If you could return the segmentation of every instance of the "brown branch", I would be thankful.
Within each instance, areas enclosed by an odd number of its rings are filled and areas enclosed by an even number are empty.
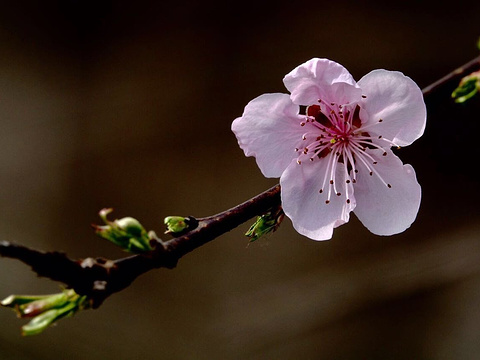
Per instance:
[[[433,83],[422,89],[422,92],[425,97],[436,91],[438,89],[444,87],[454,87],[458,86],[460,79],[469,74],[479,69],[480,69],[480,55],[467,63],[461,66],[456,69]]]
[[[41,252],[19,245],[4,241],[0,243],[0,256],[18,259],[31,266],[33,270],[40,276],[61,282],[72,288],[79,294],[86,295],[92,299],[93,307],[98,307],[110,295],[127,287],[140,275],[155,268],[174,268],[181,257],[210,241],[229,231],[255,216],[265,214],[270,208],[280,206],[280,186],[277,185],[241,204],[219,214],[204,218],[198,220],[197,226],[183,235],[165,242],[159,242],[153,251],[120,259],[114,261],[100,258],[89,258],[77,261],[69,259],[66,255],[58,252]],[[466,75],[480,68],[480,55],[422,90],[425,98],[441,87],[451,86]]]
[[[140,275],[155,268],[174,268],[181,257],[208,242],[233,229],[256,215],[262,215],[271,208],[280,205],[280,186],[276,185],[270,189],[237,206],[213,216],[199,219],[196,227],[185,234],[165,242],[158,242],[154,250],[147,253],[132,256],[114,261],[100,258],[95,259],[91,258],[75,261],[70,259],[64,254],[56,252],[42,252],[30,249],[24,246],[10,243],[5,241],[0,242],[0,256],[15,258],[31,266],[33,270],[40,276],[64,283],[82,295],[86,295],[92,299],[93,307],[98,307],[108,296],[125,288]]]

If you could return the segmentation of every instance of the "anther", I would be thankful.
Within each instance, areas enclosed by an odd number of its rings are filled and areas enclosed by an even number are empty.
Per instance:
[[[328,200],[326,200],[325,203],[328,204],[331,202]]]
[[[381,155],[386,156],[387,156],[387,152],[385,152]]]
[[[373,176],[373,172],[371,170],[369,173],[370,176]]]
[[[320,188],[319,193],[323,193],[323,189],[321,189]]]
[[[340,196],[341,196],[341,193],[339,192],[335,195]]]
[[[380,135],[379,134],[378,139],[381,139],[382,137],[382,135]]]
[[[314,161],[314,158],[312,158],[308,159],[312,162]]]
[[[334,184],[334,181],[332,180],[331,179],[329,183],[332,185]]]
[[[306,123],[305,122],[301,122],[300,125],[300,126],[304,127],[302,126],[305,126]]]
[[[350,203],[350,199],[348,199],[346,201],[348,205]]]
[[[373,165],[375,165],[379,162],[375,161],[374,160]]]
[[[379,119],[378,122],[383,122],[383,119]]]
[[[301,165],[301,161],[299,160],[297,160],[297,164]]]
[[[367,98],[367,96],[366,95],[362,95],[362,98]]]
[[[347,179],[346,182],[347,184],[351,182],[351,181]]]
[[[391,184],[387,184],[388,189],[389,188],[392,188],[392,185]]]

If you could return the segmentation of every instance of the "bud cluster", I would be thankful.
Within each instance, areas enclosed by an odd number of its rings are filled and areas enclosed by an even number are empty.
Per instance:
[[[149,234],[140,223],[139,221],[131,217],[126,217],[112,221],[108,220],[107,217],[113,210],[110,208],[100,210],[99,215],[106,225],[96,225],[92,224],[92,226],[95,230],[96,234],[112,242],[118,246],[129,252],[136,253],[140,253],[154,249],[151,244],[152,234]]]
[[[11,308],[16,312],[18,317],[23,318],[33,318],[30,322],[22,327],[22,334],[26,336],[39,334],[52,324],[62,318],[72,316],[79,311],[90,307],[87,297],[78,295],[73,289],[67,289],[60,293],[47,295],[32,296],[26,295],[11,295],[0,302],[2,306]]]

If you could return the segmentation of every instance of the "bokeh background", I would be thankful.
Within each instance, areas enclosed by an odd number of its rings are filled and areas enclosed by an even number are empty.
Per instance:
[[[277,179],[264,179],[252,158],[245,158],[230,130],[231,121],[242,114],[245,103],[265,92],[285,92],[281,79],[289,70],[312,57],[327,57],[346,66],[357,79],[377,67],[402,71],[423,87],[479,54],[475,46],[479,34],[479,1],[457,1],[446,6],[431,2],[295,1],[137,1],[126,2],[101,0],[26,2],[1,2],[0,23],[0,238],[45,250],[63,250],[72,258],[95,257],[119,258],[126,254],[94,235],[88,224],[100,222],[96,214],[102,207],[115,207],[114,217],[135,216],[148,228],[163,231],[162,218],[168,215],[208,216],[238,204],[275,184]],[[331,242],[315,242],[298,235],[287,219],[276,234],[247,246],[244,225],[184,257],[175,270],[157,270],[141,276],[131,287],[109,298],[100,309],[81,313],[36,337],[21,338],[19,328],[24,322],[7,309],[0,311],[0,359],[16,359],[478,359],[480,349],[480,243],[478,172],[479,97],[462,106],[449,101],[450,87],[428,100],[429,119],[425,137],[399,152],[404,162],[413,164],[423,188],[423,200],[418,219],[406,233],[391,237],[378,237],[368,232],[354,216],[349,224],[337,229]],[[0,261],[0,298],[16,293],[57,293],[59,284],[35,276],[24,264],[3,257]]]

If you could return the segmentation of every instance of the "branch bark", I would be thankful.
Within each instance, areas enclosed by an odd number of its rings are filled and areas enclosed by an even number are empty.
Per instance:
[[[92,305],[95,309],[110,295],[127,287],[140,275],[155,268],[174,268],[181,257],[208,242],[231,230],[255,216],[265,214],[270,208],[280,206],[280,186],[276,185],[270,189],[228,210],[212,216],[199,219],[196,227],[185,234],[165,242],[158,242],[152,251],[112,261],[104,258],[89,258],[78,260],[71,260],[65,254],[57,252],[42,252],[5,241],[0,242],[0,256],[18,259],[31,267],[40,276],[62,282],[79,294],[88,296],[92,301]]]
[[[199,247],[240,225],[255,216],[264,214],[271,208],[280,206],[280,186],[276,185],[270,189],[230,209],[213,216],[199,219],[197,226],[183,235],[164,242],[158,242],[154,250],[147,253],[132,256],[116,260],[111,260],[100,258],[90,258],[78,260],[69,259],[65,254],[57,252],[42,252],[5,241],[0,242],[0,256],[18,259],[28,265],[40,276],[61,282],[72,288],[79,294],[88,296],[92,301],[92,305],[95,309],[110,295],[127,287],[140,275],[155,268],[174,268],[180,258]],[[479,56],[423,89],[424,98],[429,96],[440,88],[451,86],[453,88],[463,76],[480,69],[480,56]]]

